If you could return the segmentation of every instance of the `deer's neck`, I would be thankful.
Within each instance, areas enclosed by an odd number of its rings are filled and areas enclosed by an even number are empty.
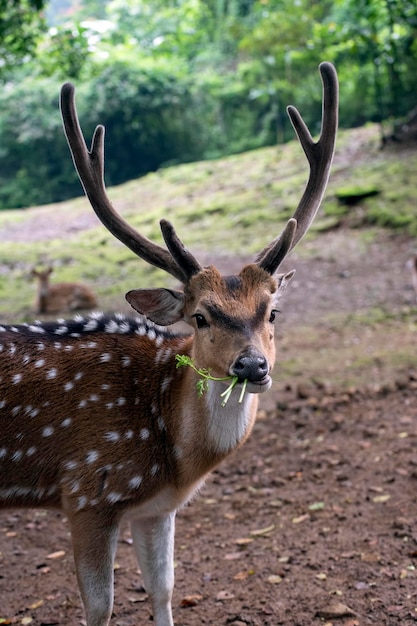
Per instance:
[[[245,394],[243,400],[239,403],[240,388],[235,389],[225,406],[222,406],[223,399],[220,394],[227,388],[227,384],[210,380],[208,388],[200,397],[196,384],[198,377],[189,367],[184,370],[179,373],[180,378],[172,383],[174,391],[180,384],[183,389],[183,401],[179,409],[181,417],[175,425],[175,437],[174,452],[180,475],[186,483],[206,474],[230,453],[244,442],[251,432],[255,419],[258,402],[257,395],[251,394]]]

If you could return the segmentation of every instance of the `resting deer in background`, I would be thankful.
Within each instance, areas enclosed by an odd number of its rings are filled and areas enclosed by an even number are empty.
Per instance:
[[[0,505],[4,507],[61,507],[69,519],[76,571],[88,626],[106,626],[111,618],[113,599],[113,566],[120,519],[129,518],[134,545],[156,626],[173,626],[171,600],[174,583],[174,526],[176,511],[188,501],[214,467],[246,440],[254,424],[259,395],[272,387],[271,373],[275,360],[274,321],[278,299],[294,273],[276,275],[280,264],[308,229],[320,205],[327,183],[334,150],[338,112],[338,87],[336,71],[329,62],[319,66],[323,83],[323,113],[321,137],[315,144],[297,109],[289,106],[288,113],[310,165],[310,176],[300,204],[280,235],[266,246],[253,262],[233,276],[222,276],[214,266],[202,267],[196,258],[184,247],[169,221],[160,221],[166,248],[154,243],[129,226],[112,208],[104,183],[104,128],[98,125],[88,152],[78,121],[72,84],[62,86],[61,109],[66,135],[78,174],[93,208],[104,225],[139,257],[169,273],[184,285],[184,291],[152,288],[128,291],[126,299],[142,315],[134,319],[94,314],[72,320],[0,327]],[[209,380],[203,393],[197,389],[199,374],[191,367],[178,367],[177,355],[188,357],[197,368],[204,368],[220,380]],[[191,326],[192,332],[183,334],[163,328],[181,319]],[[225,406],[221,396],[233,377],[236,384]]]
[[[50,285],[49,278],[53,270],[52,266],[44,269],[39,269],[33,268],[30,275],[38,279],[38,290],[35,307],[37,313],[57,313],[61,312],[91,309],[97,307],[97,298],[89,287],[81,283],[61,282]]]

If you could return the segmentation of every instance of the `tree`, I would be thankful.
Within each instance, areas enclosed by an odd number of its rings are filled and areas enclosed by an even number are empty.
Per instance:
[[[46,24],[42,12],[46,4],[46,0],[0,0],[0,79],[4,79],[11,70],[26,61],[28,57],[34,56],[36,49],[38,39],[41,33],[46,31]]]

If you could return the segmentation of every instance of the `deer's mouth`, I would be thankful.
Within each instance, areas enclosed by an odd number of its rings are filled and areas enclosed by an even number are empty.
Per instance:
[[[266,375],[260,380],[256,381],[252,381],[248,380],[246,386],[246,390],[248,393],[252,393],[256,394],[265,392],[265,391],[269,390],[272,385],[272,379],[270,375]],[[239,381],[239,383],[243,383],[243,381]]]

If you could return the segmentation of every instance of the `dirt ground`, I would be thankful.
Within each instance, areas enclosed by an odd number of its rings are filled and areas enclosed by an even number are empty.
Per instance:
[[[357,343],[364,354],[387,342],[416,346],[416,333],[369,332],[361,335],[357,328],[335,328],[328,312],[344,316],[378,309],[395,314],[404,310],[415,323],[414,297],[403,267],[413,242],[382,235],[364,250],[357,236],[336,231],[304,245],[310,256],[305,259],[294,255],[287,267],[297,266],[297,278],[285,301],[282,327],[278,334],[278,362],[275,388],[263,401],[256,426],[250,440],[215,472],[195,500],[178,514],[176,538],[176,586],[172,605],[176,626],[220,625],[245,626],[307,626],[317,624],[349,626],[402,626],[417,623],[417,401],[417,368],[375,361],[371,372],[348,389],[339,383],[350,366],[342,354]],[[18,510],[0,513],[0,624],[71,625],[85,624],[75,580],[68,529],[64,516],[55,512]],[[115,600],[112,624],[118,626],[152,623],[149,605],[134,558],[128,527],[121,528],[115,573]],[[301,370],[292,380],[280,378],[280,362],[295,353],[305,357],[308,380]],[[342,357],[323,371],[327,348]]]

